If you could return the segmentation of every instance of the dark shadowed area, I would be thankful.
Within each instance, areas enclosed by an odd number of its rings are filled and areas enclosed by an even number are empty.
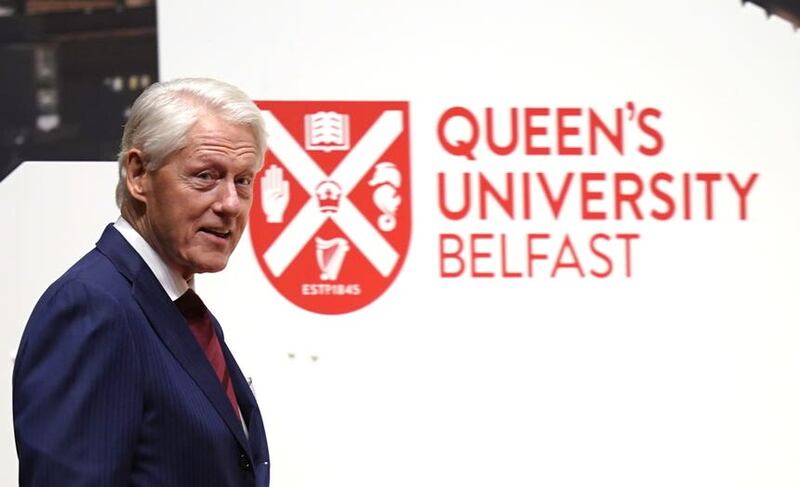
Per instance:
[[[0,141],[0,181],[24,160],[115,160],[122,129],[131,104],[146,87],[158,80],[156,10],[155,0],[0,0]]]

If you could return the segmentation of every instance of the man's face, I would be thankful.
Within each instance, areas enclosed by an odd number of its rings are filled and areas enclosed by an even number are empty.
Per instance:
[[[226,265],[229,257],[241,237],[252,202],[252,182],[264,155],[256,153],[256,145],[250,131],[244,126],[232,125],[213,115],[207,114],[202,116],[189,132],[186,147],[170,156],[159,169],[145,173],[144,182],[146,193],[144,227],[145,237],[169,266],[187,278],[196,273],[221,271]]]

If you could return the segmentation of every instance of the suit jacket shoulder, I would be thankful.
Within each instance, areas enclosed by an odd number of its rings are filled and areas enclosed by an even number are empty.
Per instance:
[[[117,231],[109,225],[96,247],[49,287],[36,306],[24,332],[14,369],[14,423],[20,467],[20,485],[188,485],[199,486],[268,485],[269,467],[266,440],[255,400],[245,401],[250,438],[246,437],[232,411],[226,417],[220,403],[230,408],[218,380],[176,308],[144,262]],[[232,356],[227,355],[234,384],[240,385],[245,381]]]

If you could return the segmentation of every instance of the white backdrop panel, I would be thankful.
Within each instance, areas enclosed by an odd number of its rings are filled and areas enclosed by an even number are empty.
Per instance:
[[[114,191],[117,177],[116,164],[111,162],[25,162],[0,183],[0,206],[7,209],[2,213],[2,226],[10,231],[0,241],[0,253],[3,257],[3,270],[0,289],[4,311],[4,326],[0,327],[0,370],[2,374],[2,388],[0,392],[0,439],[0,485],[17,485],[17,466],[14,442],[11,405],[11,380],[13,361],[24,326],[36,302],[47,287],[83,255],[93,248],[106,224],[115,220],[119,213],[114,202]]]
[[[264,278],[246,240],[226,272],[200,281],[228,326],[228,337],[257,381],[271,443],[275,485],[510,485],[721,486],[794,485],[799,481],[800,423],[795,412],[800,405],[800,313],[797,308],[800,231],[800,198],[796,192],[800,66],[800,39],[786,23],[736,1],[679,2],[414,1],[395,3],[347,0],[336,2],[233,2],[220,11],[217,2],[162,2],[159,6],[161,72],[165,78],[200,74],[230,80],[261,100],[408,100],[411,105],[413,212],[413,236],[404,269],[386,294],[362,311],[335,317],[310,314],[285,301]],[[634,249],[635,276],[594,280],[565,277],[512,280],[442,279],[438,274],[438,233],[452,227],[480,231],[482,222],[459,227],[437,213],[436,173],[466,171],[464,161],[446,155],[436,140],[437,118],[450,106],[509,108],[530,106],[614,108],[630,101],[661,109],[665,149],[655,158],[509,158],[497,167],[484,159],[476,167],[489,175],[509,171],[595,171],[759,173],[745,221],[738,221],[729,194],[714,221],[588,223],[568,220],[553,228],[581,233],[630,228],[643,236]],[[536,224],[515,221],[509,227],[544,228]]]

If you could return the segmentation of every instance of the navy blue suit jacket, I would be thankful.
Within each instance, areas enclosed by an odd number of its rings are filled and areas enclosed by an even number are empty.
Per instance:
[[[184,319],[143,260],[112,225],[108,226],[94,249],[74,265],[46,291],[35,308],[25,329],[15,364],[13,382],[14,426],[22,486],[267,486],[269,482],[269,457],[261,414],[247,382],[225,344],[218,322],[214,321],[248,433],[243,430],[211,366]]]

